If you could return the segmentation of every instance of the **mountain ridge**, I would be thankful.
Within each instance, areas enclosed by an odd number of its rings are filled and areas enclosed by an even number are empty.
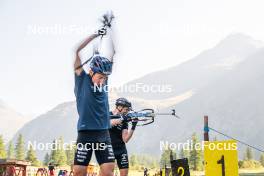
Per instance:
[[[201,140],[203,125],[203,115],[209,115],[211,125],[229,134],[237,137],[244,136],[243,140],[248,141],[253,144],[263,143],[259,132],[264,126],[263,120],[264,112],[262,107],[264,96],[261,90],[263,86],[264,71],[262,70],[264,54],[264,49],[245,44],[238,48],[232,45],[236,49],[224,54],[218,51],[219,48],[207,50],[204,54],[197,56],[198,61],[194,60],[187,62],[174,68],[180,73],[177,90],[166,96],[153,96],[156,94],[120,94],[110,97],[111,106],[113,106],[114,98],[119,96],[132,97],[133,102],[136,109],[145,108],[146,105],[155,107],[155,100],[168,100],[173,97],[176,97],[187,91],[195,91],[190,97],[177,102],[174,100],[173,104],[163,102],[164,106],[160,111],[167,111],[172,109],[176,109],[176,113],[183,119],[168,117],[157,117],[155,123],[141,128],[137,128],[134,138],[129,142],[128,147],[130,153],[147,153],[155,155],[160,155],[159,142],[165,140],[176,142],[182,142],[190,138],[193,132],[198,133]],[[30,122],[20,129],[14,138],[20,133],[26,135],[26,141],[31,140],[37,140],[50,143],[53,139],[63,135],[66,141],[75,140],[77,131],[76,130],[77,119],[78,117],[75,102],[69,102],[61,104],[45,114]],[[213,71],[203,66],[214,65],[220,61],[227,59],[238,50],[242,56],[232,69],[227,69],[220,67],[212,67]],[[170,83],[171,80],[166,78],[168,71],[162,71],[154,73],[151,77],[156,79],[155,81],[163,83]],[[211,55],[213,53],[218,58],[211,61],[207,54]],[[146,80],[144,76],[145,84],[152,84],[154,80]],[[252,130],[248,134],[241,127]],[[248,118],[254,116],[258,123],[257,123]],[[38,152],[38,156],[43,156],[45,152]],[[250,107],[252,112],[245,110]],[[248,93],[252,90],[252,96]],[[184,67],[189,68],[184,71]],[[223,137],[218,136],[220,140]],[[250,48],[243,51],[246,48]]]

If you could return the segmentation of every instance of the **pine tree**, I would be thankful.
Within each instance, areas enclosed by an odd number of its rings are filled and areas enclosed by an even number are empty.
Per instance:
[[[217,136],[214,136],[213,141],[217,141]]]
[[[185,158],[184,150],[183,147],[180,151],[179,156],[180,159]]]
[[[264,167],[264,155],[263,153],[260,157],[260,162],[263,167]]]
[[[58,154],[57,150],[58,146],[56,142],[58,140],[53,140],[53,143],[54,147],[51,151],[50,159],[53,163],[57,164],[57,163],[59,159],[58,158]]]
[[[183,147],[180,151],[179,156],[180,159],[185,158],[189,159],[189,150],[185,150]]]
[[[4,141],[2,135],[0,135],[0,158],[6,158],[7,157],[5,147]]]
[[[48,165],[50,161],[50,157],[49,153],[46,153],[45,157],[44,158],[43,164],[46,166],[48,166]]]
[[[63,137],[60,137],[59,140],[59,145],[58,154],[59,158],[57,159],[59,159],[57,164],[61,166],[66,165],[67,163],[67,158],[65,150],[63,147],[64,146],[64,142]]]
[[[251,148],[247,147],[246,150],[244,158],[244,160],[249,161],[249,160],[253,160],[253,153]]]
[[[16,146],[15,150],[16,152],[16,159],[20,160],[24,160],[25,158],[25,146],[22,134],[19,134],[19,135]]]
[[[38,166],[39,164],[38,159],[37,159],[35,151],[34,151],[32,146],[31,145],[27,153],[26,160],[30,161],[32,164],[32,166]]]
[[[150,168],[154,168],[155,169],[159,167],[158,164],[158,162],[156,158],[152,158],[151,161],[150,166],[149,164]]]
[[[74,162],[74,157],[76,149],[76,146],[72,146],[68,145],[67,148],[66,153],[67,161],[67,165],[72,165]]]
[[[12,142],[13,141],[10,141],[8,147],[7,154],[7,158],[11,159],[15,159],[15,151],[14,146]]]
[[[144,154],[145,155],[140,155],[132,154],[129,158],[131,168],[132,168],[136,170],[140,170],[143,168],[141,167],[153,168],[157,168],[159,167],[159,163],[158,159],[152,156]]]
[[[192,137],[192,148],[190,152],[190,168],[194,170],[201,170],[202,168],[202,154],[201,149],[198,149],[194,146],[199,143],[197,135],[194,133]]]
[[[134,154],[133,153],[130,157],[130,163],[132,167],[136,166],[138,163],[137,156]]]
[[[160,162],[160,166],[162,167],[166,166],[170,166],[171,155],[172,155],[174,160],[175,159],[177,158],[176,152],[169,149],[165,149],[162,154],[161,157]]]
[[[67,158],[66,153],[63,147],[63,144],[64,142],[62,137],[61,136],[58,140],[54,140],[53,143],[55,144],[55,148],[56,149],[52,150],[51,155],[51,160],[56,164],[60,166],[62,166],[67,164]]]

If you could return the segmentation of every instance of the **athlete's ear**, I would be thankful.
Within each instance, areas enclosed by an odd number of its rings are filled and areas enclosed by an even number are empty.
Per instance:
[[[122,106],[117,106],[116,108],[120,113],[122,110]]]

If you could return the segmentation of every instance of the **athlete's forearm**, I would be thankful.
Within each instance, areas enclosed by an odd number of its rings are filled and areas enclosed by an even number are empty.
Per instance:
[[[80,57],[78,53],[76,53],[76,55],[74,65],[74,70],[80,66],[81,65],[81,61]]]
[[[121,124],[123,122],[119,119],[112,119],[110,122],[111,126],[115,126]]]
[[[123,140],[126,144],[132,137],[134,133],[134,132],[135,131],[130,129],[125,135],[124,133]]]
[[[81,64],[81,60],[80,57],[79,52],[89,44],[92,40],[98,36],[97,34],[93,34],[90,36],[81,43],[77,49],[75,55],[76,53],[74,64],[74,69],[78,68]]]
[[[91,35],[80,44],[76,51],[76,53],[78,53],[89,44],[92,40],[98,36],[98,34],[93,34]]]

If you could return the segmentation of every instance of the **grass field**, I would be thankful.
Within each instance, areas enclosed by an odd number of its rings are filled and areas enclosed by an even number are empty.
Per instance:
[[[264,169],[260,169],[258,170],[240,170],[240,176],[264,176]]]

